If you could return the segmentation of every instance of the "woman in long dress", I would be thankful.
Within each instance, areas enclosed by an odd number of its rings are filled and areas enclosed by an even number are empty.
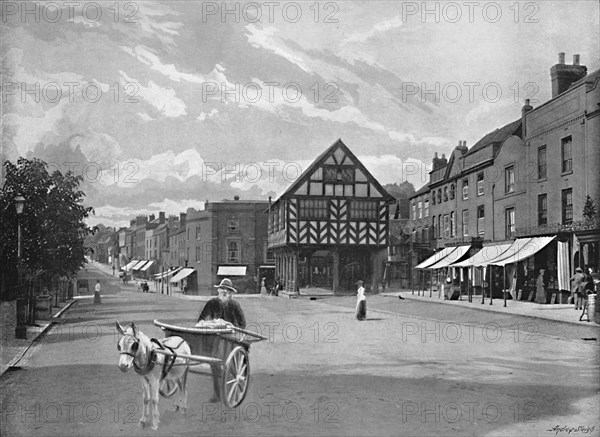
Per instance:
[[[535,299],[536,303],[545,304],[547,303],[546,299],[546,295],[544,281],[544,276],[545,270],[541,268],[539,275],[537,279],[536,288],[537,288],[536,292],[536,296]]]
[[[366,319],[366,297],[364,293],[365,291],[362,280],[357,281],[358,288],[357,293],[356,316],[357,320],[362,321]]]

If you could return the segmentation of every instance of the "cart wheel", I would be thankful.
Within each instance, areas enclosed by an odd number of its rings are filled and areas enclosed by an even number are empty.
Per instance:
[[[234,408],[238,406],[244,399],[248,388],[250,376],[250,369],[248,353],[244,347],[236,346],[229,355],[224,366],[222,386],[222,398],[227,407]]]
[[[177,390],[177,382],[173,380],[162,380],[160,385],[159,392],[161,396],[168,398],[174,395]]]

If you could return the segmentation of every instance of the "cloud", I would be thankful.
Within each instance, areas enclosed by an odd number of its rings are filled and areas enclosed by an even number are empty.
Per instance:
[[[160,112],[167,117],[179,117],[187,114],[186,109],[186,105],[181,99],[177,98],[174,90],[170,88],[162,88],[152,81],[148,81],[148,87],[144,87],[136,79],[130,78],[124,71],[119,71],[121,78],[121,83],[124,87],[134,83],[136,87],[131,98],[135,99],[136,94],[140,96],[154,107]]]
[[[254,24],[250,24],[245,28],[250,32],[246,34],[249,43],[253,45],[254,47],[269,50],[295,64],[307,73],[313,73],[300,56],[288,47],[287,48],[286,44],[276,40],[274,36],[277,30],[273,27],[268,27],[261,29],[257,28]]]
[[[392,29],[398,28],[403,25],[402,18],[401,16],[396,16],[391,19],[375,24],[370,30],[365,32],[352,34],[347,39],[342,42],[342,44],[353,43],[363,43],[377,34],[386,32]]]
[[[207,117],[208,118],[211,118],[216,115],[219,111],[215,108],[213,108],[208,114],[202,111],[198,117],[197,116],[197,120],[201,121],[205,121]]]

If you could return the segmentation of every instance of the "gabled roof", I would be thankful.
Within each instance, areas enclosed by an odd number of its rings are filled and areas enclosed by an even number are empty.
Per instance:
[[[411,199],[415,198],[429,191],[430,187],[429,189],[430,182],[428,182],[424,185],[411,196],[408,198]]]
[[[476,143],[464,156],[468,156],[492,144],[501,143],[507,138],[512,135],[516,135],[521,137],[521,117],[519,119],[510,123],[487,134]]]
[[[343,142],[341,139],[339,139],[317,157],[313,162],[274,203],[276,203],[283,198],[294,194],[302,184],[308,181],[310,177],[317,168],[323,165],[332,164],[339,164],[346,163],[349,159],[351,164],[356,166],[364,175],[366,179],[380,194],[382,198],[388,201],[395,201],[394,197],[389,194]]]

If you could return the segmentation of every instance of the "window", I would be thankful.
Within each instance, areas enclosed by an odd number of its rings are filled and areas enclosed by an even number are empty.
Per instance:
[[[573,219],[573,210],[572,193],[572,189],[566,189],[562,191],[562,224],[568,224],[572,223]]]
[[[443,236],[443,228],[442,215],[439,215],[438,218],[438,238],[442,238]]]
[[[417,219],[416,210],[416,203],[413,202],[411,205],[412,212],[412,216],[415,221]]]
[[[546,146],[543,146],[538,149],[538,179],[546,179],[547,177],[546,151]]]
[[[513,237],[515,233],[515,209],[513,208],[509,208],[505,210],[505,231],[506,239],[508,239],[513,238]]]
[[[538,196],[538,225],[543,226],[543,225],[547,225],[548,221],[547,220],[547,194],[542,194]]]
[[[435,216],[432,220],[432,231],[434,240],[436,237],[437,239],[437,228],[436,224],[437,220]]]
[[[275,258],[273,250],[270,250],[268,247],[268,241],[265,241],[264,244],[264,251],[265,257],[264,262],[269,263],[271,263],[275,261]]]
[[[467,210],[463,210],[462,215],[462,222],[463,236],[467,236],[469,235],[468,230],[469,215],[469,211]]]
[[[434,191],[431,195],[431,200],[433,205],[437,204],[436,203],[436,198],[435,193]]]
[[[448,199],[448,190],[446,185],[443,189],[443,197],[445,203]]]
[[[482,172],[477,175],[477,195],[480,196],[484,194],[484,173]]]
[[[511,193],[515,191],[515,171],[514,166],[510,166],[505,169],[505,193]]]
[[[479,206],[477,210],[477,228],[478,234],[484,234],[485,232],[484,211],[484,206]]]
[[[349,167],[324,166],[323,169],[324,169],[323,182],[328,183],[343,183],[354,182],[354,178],[355,174],[353,167]]]
[[[438,189],[438,196],[437,200],[438,204],[442,202],[442,193],[441,189],[442,188]]]
[[[328,200],[305,199],[299,200],[299,217],[306,219],[316,219],[327,218],[328,214]]]
[[[353,200],[350,205],[350,219],[357,219],[378,220],[378,202],[370,201],[363,201]]]
[[[423,216],[422,201],[418,201],[418,208],[417,206],[418,212],[418,217],[420,220]]]
[[[456,185],[452,184],[450,186],[450,198],[452,201],[455,197],[455,186]]]
[[[228,263],[239,263],[240,261],[240,243],[236,241],[228,241],[227,244],[227,256],[226,258]]]
[[[429,234],[429,230],[428,226],[425,226],[423,229],[423,239],[424,241],[428,241],[430,238]]]
[[[201,256],[201,254],[202,246],[196,246],[196,257],[195,261],[198,262],[202,261]]]
[[[239,219],[228,219],[227,222],[227,233],[239,233]]]
[[[196,240],[200,239],[200,227],[199,224],[196,228]]]
[[[445,214],[444,217],[444,238],[449,238],[450,236],[450,218],[448,214]]]
[[[456,224],[455,213],[453,210],[450,215],[450,231],[451,237],[454,237],[456,234]]]
[[[429,217],[429,200],[425,200],[424,203],[424,217]]]
[[[462,182],[462,196],[463,200],[467,200],[468,199],[469,189],[468,179],[464,179]]]
[[[563,173],[572,171],[572,139],[569,135],[569,137],[562,139],[561,143],[562,163],[562,171]]]

